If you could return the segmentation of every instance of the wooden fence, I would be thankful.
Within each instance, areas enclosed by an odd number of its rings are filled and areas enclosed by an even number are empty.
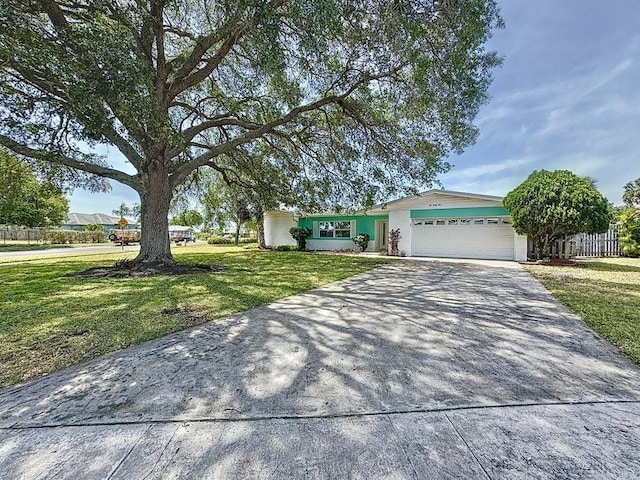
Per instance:
[[[590,234],[582,233],[560,239],[551,246],[551,258],[557,258],[590,257],[602,257],[619,256],[621,252],[618,239],[620,224],[612,224],[607,232],[600,234]],[[529,238],[528,249],[530,258],[534,258],[533,243]]]

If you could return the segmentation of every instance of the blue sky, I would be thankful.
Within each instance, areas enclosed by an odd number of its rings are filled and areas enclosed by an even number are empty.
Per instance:
[[[621,203],[623,184],[640,176],[640,2],[633,0],[503,0],[498,2],[507,27],[496,32],[489,46],[504,56],[504,66],[495,71],[490,93],[493,98],[482,109],[476,120],[480,130],[478,141],[461,155],[447,158],[455,167],[439,179],[446,189],[503,196],[520,183],[535,169],[566,169],[595,178],[599,189],[614,204]],[[70,198],[70,211],[88,213],[109,213],[123,202],[130,205],[139,201],[137,194],[128,187],[112,182],[113,190],[105,195],[76,190]],[[107,150],[112,165],[122,168],[122,159],[114,147]]]

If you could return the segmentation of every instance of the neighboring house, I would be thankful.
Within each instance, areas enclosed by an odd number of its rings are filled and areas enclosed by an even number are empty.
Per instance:
[[[113,229],[119,229],[118,221],[120,220],[120,217],[111,216],[106,214],[98,213],[89,214],[72,212],[68,214],[67,221],[60,227],[65,230],[75,230],[79,231],[84,230],[84,227],[95,224],[102,225],[106,231]],[[140,226],[130,219],[127,219],[129,223],[125,229],[136,229]]]
[[[307,249],[312,250],[330,250],[353,249],[355,245],[351,239],[357,234],[364,233],[370,235],[369,250],[386,250],[390,229],[400,229],[399,251],[405,255],[414,256],[496,259],[523,261],[527,259],[527,237],[516,234],[511,224],[509,213],[502,204],[502,197],[442,190],[430,190],[419,195],[404,198],[373,207],[365,212],[350,215],[326,214],[295,216],[289,212],[275,211],[265,213],[265,238],[267,246],[296,245],[288,230],[293,226],[305,226],[312,230],[312,235],[307,240]]]

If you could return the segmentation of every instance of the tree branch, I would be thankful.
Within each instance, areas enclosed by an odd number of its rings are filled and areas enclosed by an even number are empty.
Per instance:
[[[141,182],[136,177],[114,169],[74,159],[60,153],[56,153],[38,149],[34,149],[18,143],[12,139],[4,135],[0,134],[0,144],[17,154],[36,160],[40,160],[65,166],[92,174],[112,179],[129,186],[137,191],[141,186]]]
[[[217,156],[227,153],[239,146],[248,143],[269,133],[273,133],[277,127],[287,124],[295,118],[302,114],[310,111],[317,110],[324,106],[331,104],[338,104],[342,102],[360,86],[374,80],[386,77],[397,71],[402,66],[397,66],[391,70],[373,75],[369,74],[365,74],[358,80],[353,83],[350,88],[340,95],[332,95],[304,105],[296,107],[281,117],[251,130],[239,136],[220,144],[213,146],[204,153],[190,161],[177,165],[172,176],[172,180],[176,186],[187,177],[191,171],[205,164]]]
[[[68,25],[67,20],[62,10],[57,3],[53,0],[40,0],[42,7],[52,23],[57,30],[65,29]]]

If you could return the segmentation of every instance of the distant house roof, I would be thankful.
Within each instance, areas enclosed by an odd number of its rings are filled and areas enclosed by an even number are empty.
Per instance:
[[[68,219],[65,225],[87,225],[92,224],[109,225],[113,225],[117,224],[120,218],[101,213],[97,213],[89,214],[72,212],[68,214]],[[132,219],[126,219],[131,223],[135,223]]]

